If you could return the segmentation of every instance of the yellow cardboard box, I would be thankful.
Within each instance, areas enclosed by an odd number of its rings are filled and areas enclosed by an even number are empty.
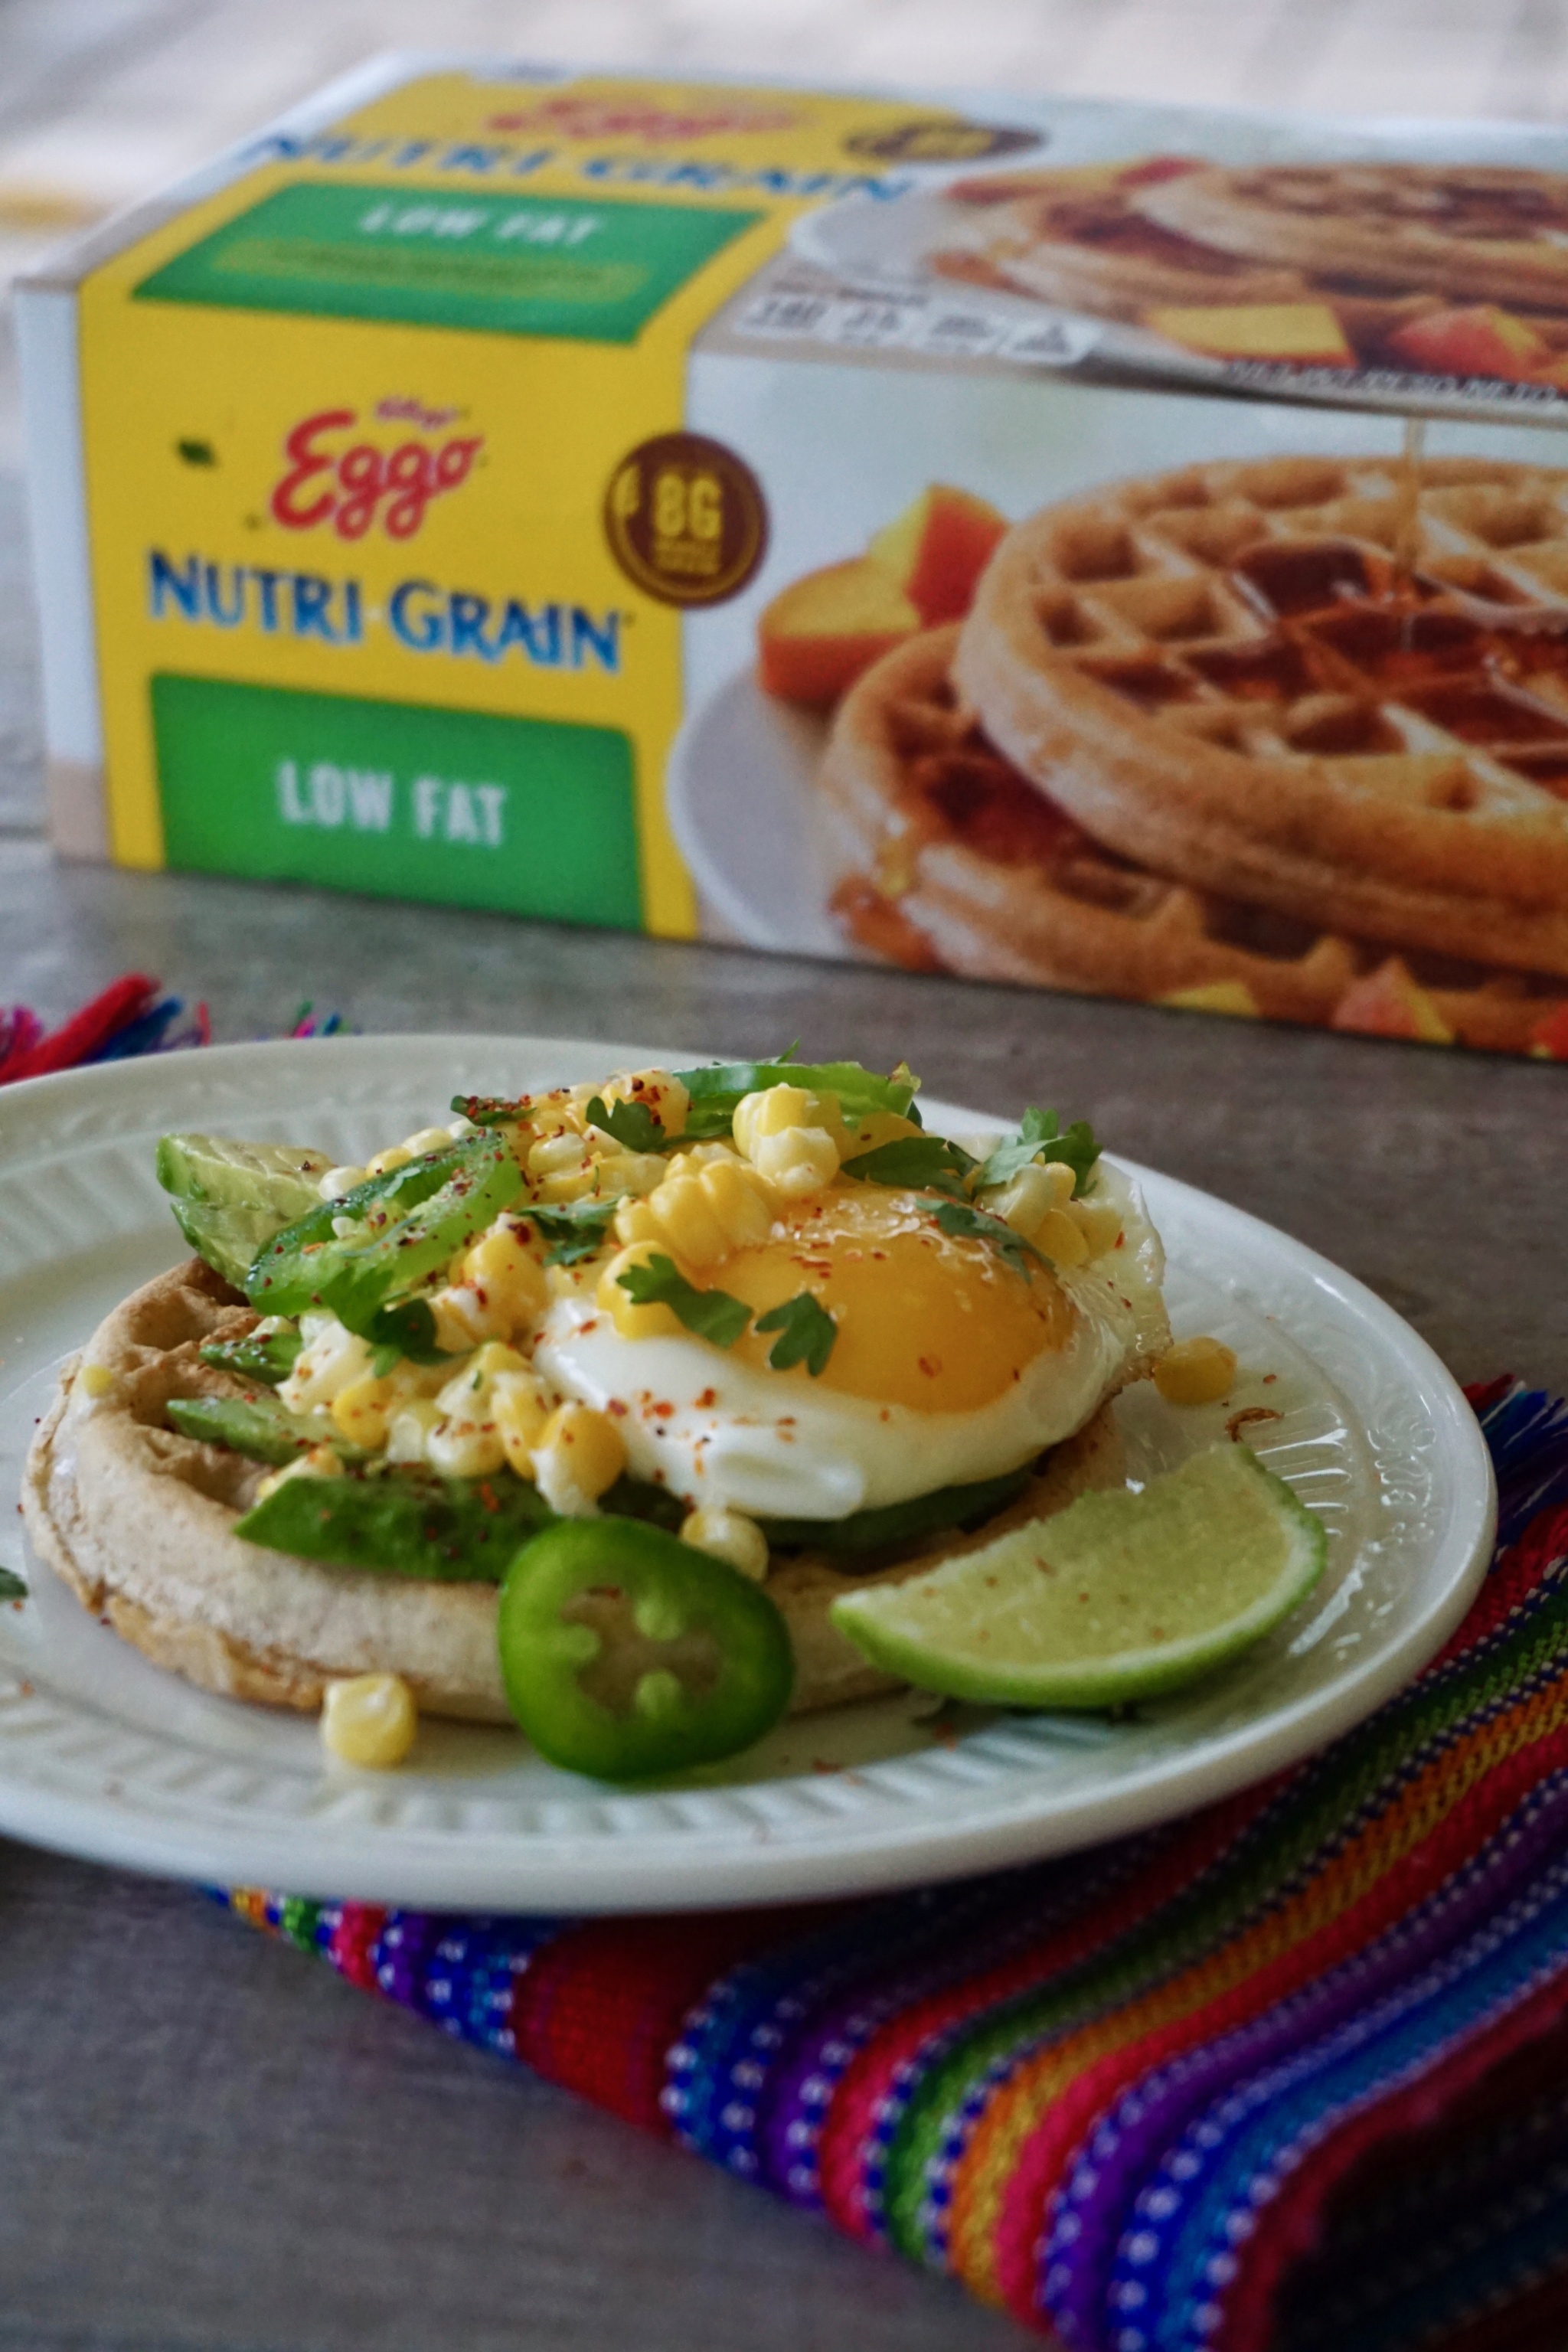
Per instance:
[[[626,926],[1568,1055],[1568,475],[1554,463],[1568,374],[1568,179],[1543,170],[1549,135],[1495,126],[1384,129],[1031,100],[934,100],[400,60],[379,63],[34,276],[20,295],[56,835],[65,851]],[[1424,452],[1407,447],[1406,417],[1432,419]]]

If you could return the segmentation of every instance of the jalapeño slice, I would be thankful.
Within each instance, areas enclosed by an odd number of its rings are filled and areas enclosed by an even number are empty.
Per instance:
[[[723,1563],[647,1522],[607,1517],[559,1521],[527,1543],[512,1562],[500,1595],[497,1636],[502,1678],[512,1716],[541,1754],[563,1768],[610,1780],[637,1780],[727,1757],[751,1745],[784,1714],[794,1682],[793,1651],[784,1619],[761,1589]]]
[[[521,1170],[505,1144],[487,1132],[413,1162],[331,1202],[279,1233],[257,1258],[246,1283],[250,1302],[264,1313],[292,1317],[315,1305],[331,1310],[348,1328],[376,1340],[396,1340],[405,1355],[433,1356],[429,1313],[421,1318],[429,1329],[404,1328],[393,1308],[389,1325],[378,1324],[394,1298],[413,1289],[512,1202],[524,1184]]]

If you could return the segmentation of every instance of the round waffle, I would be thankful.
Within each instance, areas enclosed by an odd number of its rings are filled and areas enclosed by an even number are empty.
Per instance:
[[[1466,459],[1423,466],[1300,457],[1208,465],[1117,485],[1039,511],[1009,532],[983,577],[955,657],[959,689],[1002,754],[1109,850],[1196,887],[1316,927],[1489,965],[1568,975],[1568,472]]]
[[[1181,236],[1256,263],[1479,299],[1568,309],[1568,175],[1477,165],[1367,162],[1315,166],[1282,164],[1196,171],[1131,190],[1129,202],[1144,218]]]
[[[1288,268],[1258,267],[1173,232],[1134,208],[1131,191],[1114,186],[1086,187],[1064,176],[1061,186],[1037,189],[988,210],[984,243],[933,256],[935,268],[943,274],[994,283],[1053,304],[1129,320],[1161,304],[1289,303],[1307,299],[1300,275]]]
[[[171,1398],[242,1392],[242,1384],[200,1361],[200,1346],[252,1328],[257,1317],[213,1271],[195,1258],[153,1279],[115,1308],[89,1342],[85,1360],[114,1376],[108,1398],[88,1397],[78,1379],[79,1358],[63,1367],[59,1391],[31,1444],[22,1503],[29,1535],[43,1557],[90,1612],[158,1664],[220,1695],[314,1712],[333,1677],[373,1672],[401,1674],[428,1715],[509,1723],[496,1647],[497,1588],[492,1582],[436,1581],[326,1565],[253,1545],[233,1531],[256,1495],[261,1466],[169,1428],[165,1411]],[[830,1621],[833,1600],[868,1582],[895,1581],[1066,1505],[1090,1486],[1121,1485],[1123,1472],[1118,1427],[1106,1402],[1078,1432],[1044,1455],[1019,1497],[967,1537],[943,1533],[910,1545],[897,1559],[850,1574],[812,1550],[778,1557],[766,1584],[790,1631],[797,1665],[791,1713],[797,1715],[899,1686],[855,1650]]]
[[[951,677],[957,625],[925,633],[883,657],[845,698],[818,777],[835,871],[834,911],[857,945],[905,966],[1143,1000],[1191,1002],[1307,1024],[1363,1026],[1352,992],[1389,962],[1387,942],[1346,939],[1160,876],[1103,847],[1006,762],[960,697]],[[1410,968],[1442,1028],[1473,1045],[1523,1052],[1563,993],[1521,975],[1415,958]]]

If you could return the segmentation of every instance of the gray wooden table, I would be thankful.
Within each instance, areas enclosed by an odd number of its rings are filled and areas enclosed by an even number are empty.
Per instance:
[[[648,2352],[992,2352],[1028,2338],[946,2286],[877,2263],[763,2198],[384,2008],[221,1915],[190,1892],[0,1844],[0,2347],[101,2352],[345,2352],[358,2346]],[[883,1066],[906,1054],[933,1089],[1002,1114],[1032,1098],[1089,1114],[1115,1146],[1253,1209],[1339,1259],[1391,1300],[1467,1379],[1507,1368],[1568,1388],[1564,1192],[1568,1070],[721,950],[524,926],[505,919],[194,879],[56,866],[36,838],[0,836],[0,989],[58,1014],[128,966],[207,998],[220,1040],[278,1033],[306,992],[366,1030],[532,1030],[753,1053],[791,1040]]]
[[[759,2196],[359,1994],[178,1888],[0,1844],[0,2352],[987,2352],[1032,2340],[947,2287],[871,2260]],[[0,474],[0,1000],[21,996],[57,1016],[131,965],[208,999],[220,1039],[277,1034],[307,992],[365,1029],[532,1029],[752,1051],[805,1039],[882,1063],[906,1053],[935,1089],[1002,1113],[1035,1098],[1090,1114],[1118,1147],[1237,1201],[1337,1256],[1413,1319],[1465,1378],[1508,1367],[1568,1388],[1563,1209],[1568,1073],[1100,1005],[237,886],[53,868],[38,840],[37,726],[13,480]],[[1563,103],[1563,1],[1423,26],[1416,56],[1403,7],[1357,0],[1312,12],[1279,5],[1225,41],[1212,10],[1138,0],[990,0],[979,11],[916,10],[901,4],[756,12],[692,0],[628,14],[613,0],[455,0],[438,29],[453,44],[682,57],[695,39],[713,64],[788,71],[808,25],[819,71],[1005,82],[1013,75],[1130,95],[1540,113]],[[12,179],[76,184],[59,120],[76,108],[84,184],[128,195],[345,63],[332,44],[433,37],[415,0],[359,16],[290,0],[262,13],[215,0],[136,0],[70,12],[44,0],[10,0],[3,38]],[[0,456],[16,441],[0,339]]]

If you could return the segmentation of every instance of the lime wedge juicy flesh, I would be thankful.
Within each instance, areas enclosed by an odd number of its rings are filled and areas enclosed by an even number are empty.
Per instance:
[[[1326,1553],[1322,1524],[1245,1445],[1222,1442],[1142,1489],[1086,1493],[1059,1514],[1032,1523],[907,1580],[849,1592],[832,1604],[832,1622],[871,1662],[918,1686],[978,1701],[1056,1709],[1100,1709],[1171,1689],[1237,1655],[1291,1612],[1317,1583]]]

